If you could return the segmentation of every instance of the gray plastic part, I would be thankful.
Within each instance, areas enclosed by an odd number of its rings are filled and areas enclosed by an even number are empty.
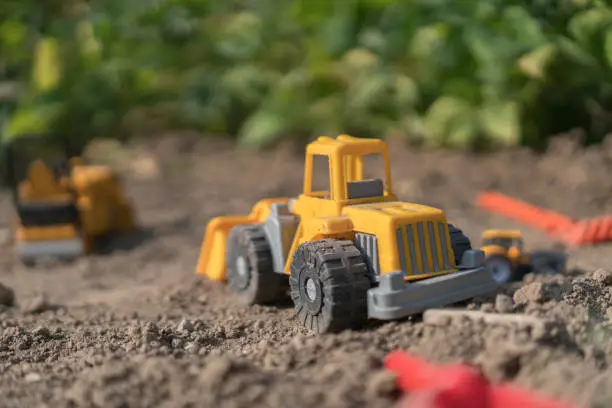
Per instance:
[[[420,313],[430,308],[440,307],[467,300],[479,296],[484,296],[495,293],[500,287],[492,278],[486,267],[482,266],[474,269],[463,270],[445,275],[429,278],[414,282],[406,283],[403,278],[403,273],[398,271],[381,275],[379,286],[368,291],[368,318],[383,320],[393,320]]]
[[[458,267],[460,269],[470,269],[479,267],[485,264],[485,254],[483,250],[475,249],[470,250],[466,250],[462,256],[461,263]]]
[[[347,191],[348,199],[355,199],[384,196],[384,187],[382,179],[371,179],[369,180],[353,181],[347,183]]]
[[[35,261],[38,259],[47,257],[67,259],[73,259],[83,255],[85,252],[84,241],[80,238],[61,240],[48,240],[37,242],[20,242],[17,247],[19,256],[22,262],[26,263]]]
[[[355,245],[362,254],[374,281],[378,281],[380,273],[378,243],[376,235],[357,232],[354,238]]]
[[[275,272],[279,273],[283,273],[284,268],[298,225],[298,218],[290,212],[287,204],[279,203],[275,203],[270,206],[271,213],[267,218],[263,226],[272,253],[273,267]]]
[[[556,274],[564,273],[567,269],[567,255],[564,253],[559,251],[545,250],[539,250],[531,252],[530,259],[531,268],[535,273]]]

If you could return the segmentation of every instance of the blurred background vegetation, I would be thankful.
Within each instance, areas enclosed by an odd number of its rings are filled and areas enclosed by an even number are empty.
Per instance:
[[[0,5],[0,127],[4,139],[25,131],[60,131],[83,142],[95,137],[124,138],[163,129],[194,129],[206,134],[226,134],[242,145],[262,147],[280,138],[346,132],[361,136],[399,134],[431,146],[542,145],[550,135],[577,127],[585,129],[590,142],[596,142],[612,129],[612,6],[605,1],[571,0],[175,0],[1,0]]]

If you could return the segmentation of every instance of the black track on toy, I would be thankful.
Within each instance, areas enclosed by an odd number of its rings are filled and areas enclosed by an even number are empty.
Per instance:
[[[297,319],[308,329],[316,333],[326,333],[337,332],[348,329],[358,329],[363,326],[367,319],[367,292],[371,285],[368,275],[368,269],[362,255],[351,240],[324,239],[319,241],[302,243],[297,249],[292,260],[290,282],[291,296],[296,309]]]
[[[454,253],[456,266],[461,264],[461,260],[465,251],[472,249],[471,243],[468,237],[463,233],[461,229],[452,224],[448,224],[449,233],[451,241],[451,245]]]
[[[235,226],[230,232],[228,239],[228,245],[226,262],[228,285],[231,291],[237,294],[242,302],[248,305],[276,303],[287,296],[288,280],[286,276],[274,272],[271,250],[264,231],[260,225]]]

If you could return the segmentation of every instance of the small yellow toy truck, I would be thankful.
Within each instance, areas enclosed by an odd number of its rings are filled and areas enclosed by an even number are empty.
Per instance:
[[[501,229],[490,229],[484,231],[481,237],[481,248],[485,253],[485,263],[495,280],[501,285],[522,279],[526,273],[533,272],[554,274],[561,273],[565,270],[566,264],[565,254],[553,251],[536,251],[529,253],[525,252],[523,236],[519,230]]]
[[[4,181],[12,190],[16,214],[15,223],[15,242],[21,263],[32,267],[39,259],[48,257],[67,261],[71,261],[91,251],[97,238],[134,229],[133,209],[123,191],[123,187],[111,169],[105,166],[85,165],[72,149],[67,139],[60,135],[48,133],[21,135],[0,144],[0,162]]]
[[[256,203],[249,215],[216,217],[208,223],[196,272],[217,281],[226,281],[230,289],[246,304],[275,303],[290,292],[300,324],[318,334],[360,328],[368,318],[391,320],[419,313],[429,308],[458,302],[495,292],[499,286],[484,265],[484,251],[471,248],[470,240],[455,226],[448,223],[443,210],[427,206],[399,201],[393,192],[387,143],[379,139],[364,139],[341,135],[336,138],[320,137],[308,145],[306,152],[303,192],[296,198],[279,198],[265,199]],[[316,191],[313,186],[314,158],[323,159],[328,165],[329,189]],[[377,169],[384,177],[365,179],[364,165],[370,157],[377,157],[383,165]]]
[[[485,253],[486,263],[496,281],[500,283],[506,283],[517,280],[522,271],[529,267],[530,259],[529,255],[524,253],[524,242],[520,230],[510,230],[490,229],[483,232],[481,239],[481,248]]]

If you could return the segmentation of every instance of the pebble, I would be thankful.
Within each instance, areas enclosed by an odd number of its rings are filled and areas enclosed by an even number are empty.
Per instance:
[[[38,382],[42,380],[42,376],[40,374],[33,372],[32,372],[25,375],[24,380],[29,383]]]
[[[11,307],[14,305],[15,299],[15,295],[13,289],[10,288],[4,285],[0,284],[0,305]]]
[[[522,287],[517,290],[514,294],[513,299],[516,304],[523,304],[533,302],[539,302],[544,300],[544,290],[542,282],[533,282]]]
[[[188,332],[193,331],[193,325],[189,320],[185,319],[182,319],[177,328],[178,331],[183,332]]]
[[[496,296],[495,303],[495,310],[500,313],[511,313],[513,310],[513,301],[511,297],[503,294],[499,294]]]
[[[22,312],[25,314],[36,314],[55,309],[55,305],[50,304],[45,295],[39,295],[33,299],[22,308]]]
[[[612,285],[612,271],[611,271],[601,268],[596,270],[593,274],[593,279],[602,284],[608,286]]]

